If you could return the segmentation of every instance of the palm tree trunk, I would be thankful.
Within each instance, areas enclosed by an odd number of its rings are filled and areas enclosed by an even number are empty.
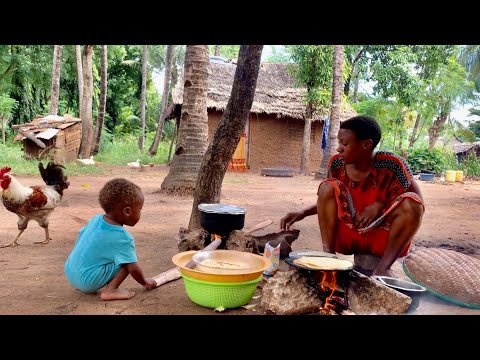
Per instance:
[[[167,159],[167,164],[170,165],[171,161],[171,157],[173,145],[178,137],[178,127],[177,123],[178,123],[177,119],[175,119],[175,127],[173,135],[171,141],[169,149],[169,151]]]
[[[83,71],[82,62],[81,45],[75,45],[76,59],[77,71],[78,91],[79,95],[78,104],[79,114],[79,118],[82,118],[81,111],[82,108],[81,103],[83,96]]]
[[[214,56],[220,56],[220,50],[221,46],[219,45],[215,45],[214,52]]]
[[[306,112],[304,128],[304,132],[302,146],[302,151],[300,167],[300,174],[308,175],[308,170],[310,150],[311,140],[311,130],[313,106],[312,101],[307,104]]]
[[[142,73],[141,96],[141,113],[140,117],[141,123],[141,133],[139,141],[139,147],[142,153],[144,149],[145,135],[145,119],[146,97],[146,91],[147,73],[148,51],[148,46],[144,44],[143,48],[142,61]]]
[[[195,188],[192,210],[189,225],[190,230],[201,228],[200,221],[200,213],[197,207],[201,203],[216,203],[220,202],[221,187],[227,168],[243,133],[247,122],[255,93],[263,45],[241,45],[240,47],[234,79],[230,96],[224,113],[211,142],[202,160]]]
[[[157,130],[152,144],[149,149],[149,153],[153,156],[157,154],[159,144],[162,136],[166,113],[168,102],[170,80],[172,72],[172,62],[174,49],[175,45],[168,45],[166,53],[166,61],[164,79],[164,85],[161,105],[160,114],[157,126]],[[208,65],[208,56],[207,58],[207,67]]]
[[[399,120],[395,121],[395,126],[393,140],[393,144],[392,146],[394,152],[395,150],[396,141],[398,126],[398,121]]]
[[[57,115],[58,111],[59,94],[60,86],[61,65],[63,45],[54,45],[54,50],[52,70],[51,94],[50,103],[50,108],[49,115]]]
[[[5,137],[4,120],[4,116],[3,114],[1,118],[0,122],[1,120],[2,136],[2,144],[5,145]]]
[[[94,132],[93,128],[92,111],[93,80],[93,45],[84,45],[82,60],[84,88],[83,93],[81,115],[82,113],[82,138],[79,151],[80,158],[84,159],[88,158],[91,154]]]
[[[171,165],[168,173],[161,185],[161,191],[170,194],[177,194],[192,195],[194,191],[199,169],[208,144],[208,125],[207,102],[208,80],[208,64],[209,60],[208,51],[208,45],[187,45],[186,49],[183,81],[184,85],[183,102],[180,119],[178,140]]]
[[[332,94],[332,104],[329,123],[328,140],[325,153],[323,156],[319,171],[315,173],[315,179],[319,179],[326,178],[328,170],[327,167],[330,157],[335,153],[338,146],[338,141],[337,136],[340,126],[340,111],[342,88],[343,55],[343,45],[335,45],[333,55],[333,71]]]
[[[94,138],[94,144],[92,154],[95,155],[100,151],[102,130],[103,130],[104,119],[106,107],[107,89],[107,45],[101,45],[101,79],[100,86],[101,90],[100,95],[100,102],[99,106]]]
[[[359,73],[358,66],[359,65],[355,64],[354,75],[354,91],[352,101],[353,103],[357,103],[358,101],[358,97],[359,79]]]

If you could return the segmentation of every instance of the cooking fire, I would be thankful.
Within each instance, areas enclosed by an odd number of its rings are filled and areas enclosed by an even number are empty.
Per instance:
[[[322,314],[328,315],[343,314],[348,308],[348,301],[345,290],[345,281],[344,277],[339,275],[336,271],[313,271],[306,275],[309,281],[309,284],[316,292],[323,305],[319,308]]]

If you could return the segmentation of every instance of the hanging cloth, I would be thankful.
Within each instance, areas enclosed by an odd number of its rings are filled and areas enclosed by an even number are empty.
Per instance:
[[[324,153],[325,153],[326,149],[328,136],[329,122],[329,117],[326,117],[325,119],[323,128],[322,133],[322,140],[321,147]]]

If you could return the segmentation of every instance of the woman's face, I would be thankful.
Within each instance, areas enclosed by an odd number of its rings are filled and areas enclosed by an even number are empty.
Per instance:
[[[366,156],[365,155],[365,152],[369,150],[371,146],[369,143],[372,140],[364,140],[358,141],[355,134],[352,130],[348,129],[344,129],[340,128],[337,137],[339,143],[337,149],[337,151],[344,163],[345,164],[354,163]]]

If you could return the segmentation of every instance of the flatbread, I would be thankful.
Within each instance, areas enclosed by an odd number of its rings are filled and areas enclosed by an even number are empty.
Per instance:
[[[347,270],[352,269],[353,265],[350,261],[346,260],[328,257],[319,257],[303,256],[293,261],[296,265],[319,270]]]

